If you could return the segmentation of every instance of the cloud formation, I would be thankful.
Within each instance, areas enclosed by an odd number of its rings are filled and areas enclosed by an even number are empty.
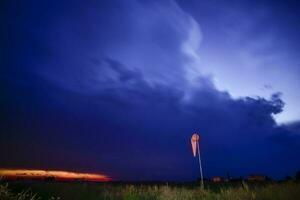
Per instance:
[[[83,5],[75,1],[71,5],[66,2],[58,6],[50,2],[29,3],[22,8],[19,16],[10,16],[12,27],[6,22],[7,34],[2,35],[5,39],[6,57],[2,62],[1,84],[4,89],[1,100],[2,118],[0,147],[2,167],[43,168],[61,168],[69,170],[100,171],[115,178],[140,180],[167,179],[194,179],[197,175],[196,162],[192,157],[190,143],[190,135],[196,131],[200,133],[204,172],[205,176],[223,175],[227,172],[237,176],[256,172],[276,176],[283,176],[293,173],[300,164],[297,158],[299,139],[295,126],[279,126],[274,119],[274,115],[282,112],[284,104],[280,93],[273,93],[269,99],[261,97],[251,97],[233,98],[229,92],[217,90],[213,77],[201,71],[200,58],[198,50],[202,37],[199,23],[172,1],[163,2],[153,1],[134,1],[128,4],[116,1],[104,2],[90,2]],[[8,3],[7,10],[15,7]],[[41,12],[42,8],[47,8],[47,12]]]

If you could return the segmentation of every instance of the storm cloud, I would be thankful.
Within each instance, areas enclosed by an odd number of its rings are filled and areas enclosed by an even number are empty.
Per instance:
[[[193,17],[181,9],[176,2],[136,1],[127,4],[115,1],[104,2],[92,1],[84,5],[76,1],[71,4],[66,1],[58,5],[51,2],[31,2],[18,6],[11,2],[4,3],[5,11],[3,19],[5,29],[0,33],[5,42],[1,49],[2,54],[0,79],[2,88],[1,109],[0,162],[2,167],[46,168],[71,170],[98,171],[111,175],[114,179],[131,180],[191,180],[198,176],[196,163],[191,154],[190,137],[193,132],[199,132],[201,136],[201,146],[205,176],[224,175],[228,172],[235,177],[252,173],[262,173],[276,177],[291,175],[300,165],[300,160],[296,159],[299,152],[299,130],[297,123],[288,125],[278,125],[273,117],[284,110],[284,103],[280,92],[275,92],[268,98],[257,96],[248,96],[233,98],[229,91],[217,89],[213,75],[201,70],[201,55],[198,50],[202,40],[202,32],[200,26]],[[12,14],[13,9],[19,10],[18,15]]]

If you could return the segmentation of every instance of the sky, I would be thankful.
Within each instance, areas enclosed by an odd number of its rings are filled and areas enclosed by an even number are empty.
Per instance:
[[[0,107],[0,168],[19,168],[57,170],[103,173],[117,180],[194,180],[199,176],[197,161],[192,155],[190,137],[195,132],[199,133],[204,176],[246,176],[252,173],[264,174],[277,178],[293,175],[300,169],[300,110],[298,106],[300,95],[298,88],[300,84],[300,25],[300,3],[296,1],[216,1],[179,0],[81,1],[77,0],[45,1],[13,1],[5,0],[0,2],[0,86],[1,90]]]

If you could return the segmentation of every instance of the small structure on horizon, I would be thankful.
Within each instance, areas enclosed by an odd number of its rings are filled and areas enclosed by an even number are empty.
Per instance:
[[[223,177],[219,176],[214,176],[216,177],[212,177],[211,181],[215,183],[220,183],[224,181]]]
[[[250,175],[247,177],[247,181],[264,181],[268,180],[268,177],[264,175],[260,175],[256,174],[254,175]]]

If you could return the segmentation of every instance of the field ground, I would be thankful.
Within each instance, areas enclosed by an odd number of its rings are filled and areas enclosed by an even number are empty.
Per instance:
[[[91,183],[69,182],[52,182],[22,181],[17,181],[6,183],[2,181],[0,185],[0,200],[35,200],[39,199],[64,200],[195,200],[248,200],[252,199],[265,200],[296,200],[300,199],[300,182],[296,182],[292,181],[279,183],[275,182],[261,183],[243,183],[245,182],[230,184],[211,184],[207,185],[205,190],[201,190],[200,187],[195,184],[138,184],[104,183]]]

